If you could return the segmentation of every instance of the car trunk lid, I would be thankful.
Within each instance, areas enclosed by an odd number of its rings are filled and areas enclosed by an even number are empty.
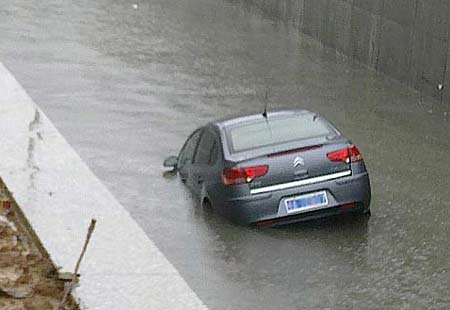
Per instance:
[[[332,161],[326,155],[341,149],[345,149],[348,145],[347,141],[341,140],[342,141],[332,143],[304,145],[279,152],[271,153],[241,162],[238,166],[249,166],[268,165],[267,173],[254,179],[249,185],[251,190],[260,188],[291,183],[304,180],[306,182],[299,182],[299,184],[311,184],[307,181],[315,179],[319,182],[333,176],[339,177],[349,173],[350,169],[350,163],[345,161]]]

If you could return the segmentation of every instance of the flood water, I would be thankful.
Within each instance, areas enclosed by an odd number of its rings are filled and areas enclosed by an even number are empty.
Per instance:
[[[245,1],[201,0],[141,0],[135,10],[132,2],[121,0],[72,1],[62,0],[35,1],[17,0],[0,7],[0,61],[4,63],[94,172],[107,186],[181,274],[188,284],[210,309],[446,309],[450,306],[450,251],[449,247],[450,219],[450,131],[446,105],[420,95],[394,80],[379,74],[328,50],[292,29],[262,16]],[[219,217],[202,211],[177,178],[163,178],[162,162],[167,155],[176,154],[189,133],[202,124],[231,114],[262,111],[265,90],[269,93],[269,108],[304,108],[321,113],[351,138],[363,153],[372,181],[372,216],[370,220],[348,217],[294,225],[278,229],[253,229],[234,225]]]

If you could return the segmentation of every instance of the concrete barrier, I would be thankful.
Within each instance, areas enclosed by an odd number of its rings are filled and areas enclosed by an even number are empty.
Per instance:
[[[254,6],[267,17],[272,19],[281,21],[285,24],[318,40],[326,46],[355,59],[377,70],[404,82],[408,85],[442,100],[446,104],[450,103],[450,61],[449,57],[450,43],[450,0],[241,0],[248,6]],[[439,84],[444,85],[442,90],[437,89]]]
[[[80,301],[82,309],[168,309],[207,309],[176,270],[120,204],[107,189],[95,176],[65,140],[45,115],[26,93],[7,69],[0,62],[0,174],[11,192],[14,198],[55,265],[60,267],[62,272],[73,272],[78,257],[82,249],[87,229],[92,218],[98,219],[96,229],[80,269],[81,281],[74,295]]]

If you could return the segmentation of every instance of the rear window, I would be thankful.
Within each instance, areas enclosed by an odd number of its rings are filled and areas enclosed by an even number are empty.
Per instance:
[[[319,118],[314,119],[314,116],[310,114],[297,114],[287,116],[269,117],[267,121],[263,119],[255,122],[242,124],[231,127],[227,130],[229,140],[232,152],[239,152],[247,150],[299,140],[307,139],[329,135],[334,133],[328,124]]]

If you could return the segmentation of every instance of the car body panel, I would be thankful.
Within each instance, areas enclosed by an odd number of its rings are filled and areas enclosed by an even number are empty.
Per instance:
[[[285,222],[300,221],[306,218],[314,218],[352,211],[365,212],[369,210],[371,194],[369,177],[364,162],[332,162],[327,157],[327,153],[350,146],[351,142],[329,123],[333,135],[324,137],[318,137],[263,147],[238,153],[230,152],[226,131],[227,126],[250,120],[261,120],[262,115],[252,115],[210,123],[196,131],[199,137],[196,142],[195,133],[188,138],[179,155],[182,161],[186,156],[187,150],[193,153],[189,162],[184,162],[178,170],[182,180],[195,196],[201,201],[207,200],[217,212],[236,222],[246,224],[273,221],[278,225]],[[249,183],[226,185],[222,182],[222,174],[225,168],[268,165],[269,169],[266,175],[256,178]],[[328,200],[327,206],[308,210],[301,210],[293,214],[288,214],[285,205],[286,200],[300,195],[324,191]],[[311,112],[301,110],[270,113],[268,119],[279,113],[286,116],[295,113],[308,113],[313,117],[320,117]],[[195,147],[189,144],[189,140],[195,141]],[[354,208],[349,208],[349,204],[353,204]]]
[[[354,203],[359,205],[355,205],[355,210],[359,210],[362,212],[369,209],[370,201],[370,186],[368,174],[353,175],[325,182],[324,182],[261,194],[256,195],[235,197],[225,201],[221,211],[223,215],[234,221],[245,224],[252,223],[294,215],[286,212],[284,201],[288,199],[299,195],[324,191],[327,193],[329,203],[326,208],[322,208],[325,213],[329,209]],[[301,210],[296,215],[302,214]]]

